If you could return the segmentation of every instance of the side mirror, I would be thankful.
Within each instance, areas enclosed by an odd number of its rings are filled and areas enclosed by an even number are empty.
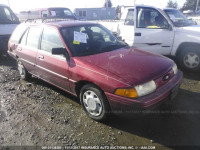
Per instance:
[[[172,25],[168,24],[168,27],[169,31],[172,31],[173,29]]]
[[[52,48],[52,54],[55,55],[63,55],[67,58],[65,59],[68,60],[70,59],[70,57],[66,49],[64,48]]]

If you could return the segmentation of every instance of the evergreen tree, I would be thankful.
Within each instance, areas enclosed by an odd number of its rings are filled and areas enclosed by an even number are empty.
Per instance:
[[[111,0],[105,0],[104,8],[105,7],[112,7],[112,3]],[[108,3],[108,4],[107,5],[107,3]]]
[[[167,7],[170,8],[176,8],[177,10],[178,4],[179,3],[175,2],[171,1],[173,0],[169,0],[167,4]]]
[[[187,10],[191,10],[195,11],[196,9],[197,0],[186,0],[186,1],[182,9],[182,11]],[[200,4],[199,5],[200,7]]]

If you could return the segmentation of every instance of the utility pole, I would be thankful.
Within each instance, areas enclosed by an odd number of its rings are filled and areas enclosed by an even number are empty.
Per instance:
[[[10,8],[10,4],[9,0],[8,1],[8,5]]]
[[[108,0],[106,0],[106,8],[108,8]]]
[[[196,9],[195,11],[198,11],[199,5],[199,0],[197,0]]]

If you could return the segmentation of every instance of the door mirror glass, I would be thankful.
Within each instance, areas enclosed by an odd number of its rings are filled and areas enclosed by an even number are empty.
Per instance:
[[[61,55],[65,56],[68,61],[70,58],[70,57],[66,49],[64,48],[52,48],[52,55]]]

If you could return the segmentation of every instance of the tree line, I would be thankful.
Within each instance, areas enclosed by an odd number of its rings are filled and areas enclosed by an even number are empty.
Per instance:
[[[197,11],[196,10],[196,9],[199,10],[200,4],[199,2],[200,0],[186,0],[186,1],[181,9],[182,11],[187,10]],[[169,0],[167,4],[167,7],[172,8],[178,8],[178,4],[177,1]]]
[[[197,11],[196,10],[196,9],[199,10],[200,5],[199,1],[200,3],[200,0],[186,0],[186,1],[181,9],[182,11],[187,10]],[[178,4],[177,1],[171,0],[169,0],[167,4],[167,7],[172,8],[176,8],[176,9],[178,8]],[[112,7],[112,3],[111,0],[105,0],[104,5],[104,7]]]

